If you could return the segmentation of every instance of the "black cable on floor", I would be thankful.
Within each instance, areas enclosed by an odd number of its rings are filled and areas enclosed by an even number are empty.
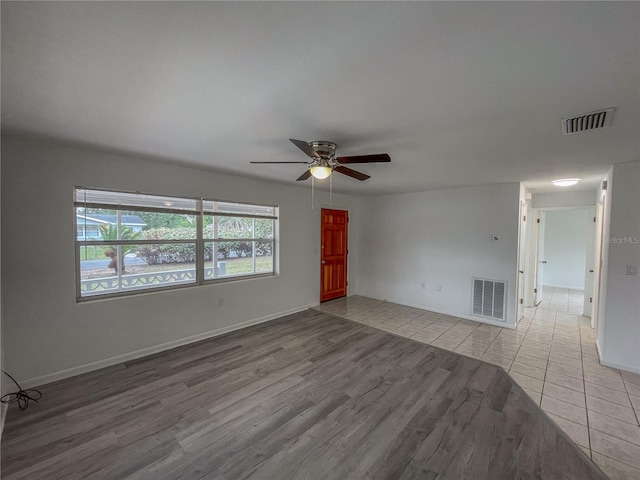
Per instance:
[[[0,397],[0,402],[8,404],[15,403],[17,402],[20,409],[25,410],[29,405],[30,401],[37,401],[42,398],[42,393],[36,389],[29,389],[23,390],[15,379],[10,374],[3,370],[1,371],[10,378],[14,382],[19,391],[6,394]]]

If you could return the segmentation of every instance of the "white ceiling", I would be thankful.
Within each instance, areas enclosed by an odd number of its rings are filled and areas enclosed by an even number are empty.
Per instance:
[[[2,2],[2,130],[59,139],[92,147],[292,183],[305,167],[296,165],[249,166],[249,160],[304,161],[303,154],[287,138],[335,141],[339,156],[389,152],[393,163],[357,166],[373,177],[365,182],[335,174],[334,189],[358,195],[427,190],[469,185],[524,181],[536,192],[548,191],[551,178],[582,177],[580,189],[594,187],[612,163],[640,160],[640,3],[526,3],[363,3],[305,2],[297,3],[67,2]],[[617,108],[611,128],[562,137],[559,119],[613,106]]]

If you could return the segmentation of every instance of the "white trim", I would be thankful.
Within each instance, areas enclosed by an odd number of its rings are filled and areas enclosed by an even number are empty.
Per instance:
[[[398,301],[391,299],[377,298],[367,295],[363,295],[356,293],[352,295],[356,295],[396,304],[442,314],[473,321],[509,329],[516,329],[516,325],[509,324],[505,322],[497,321],[492,321],[483,317],[454,313],[425,306],[408,303],[401,303]]]
[[[597,339],[595,343],[600,364],[607,367],[614,368],[634,373],[640,375],[640,368],[623,364],[603,360],[601,348]]]
[[[599,339],[596,339],[594,343],[595,343],[597,355],[598,355],[599,362],[602,363],[602,357],[601,348],[599,344]]]
[[[532,207],[536,210],[541,211],[552,211],[575,210],[581,210],[588,209],[595,206],[595,202],[592,204],[584,205],[580,204],[580,205],[557,206],[537,207]],[[561,193],[559,192],[551,192],[554,193]]]
[[[555,284],[547,283],[543,283],[543,287],[561,288],[573,290],[583,291],[584,293],[585,289],[583,285],[583,287],[566,285]]]
[[[613,362],[605,361],[600,360],[602,361],[599,362],[604,366],[617,369],[626,371],[640,375],[640,368],[628,365],[621,364]]]
[[[314,303],[269,315],[245,321],[228,326],[150,347],[82,365],[25,380],[20,381],[22,388],[31,388],[68,378],[150,355],[217,336],[237,330],[273,320],[288,315],[303,311],[319,305]]]

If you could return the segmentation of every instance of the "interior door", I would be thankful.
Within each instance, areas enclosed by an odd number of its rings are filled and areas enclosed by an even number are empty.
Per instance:
[[[545,226],[545,211],[540,211],[537,221],[538,229],[537,255],[536,270],[536,282],[535,305],[537,305],[542,301],[543,295],[543,273],[546,262],[544,259],[544,248]]]
[[[320,301],[322,302],[345,296],[347,295],[347,280],[348,212],[342,210],[322,209],[321,214],[321,288]]]
[[[591,327],[597,331],[599,314],[600,291],[602,264],[603,230],[603,220],[605,196],[601,199],[603,203],[598,203],[596,207],[596,227],[595,250],[594,278],[593,287],[593,302],[591,322]]]
[[[536,286],[536,281],[535,276],[536,268],[535,264],[537,260],[537,225],[536,221],[537,211],[534,211],[531,204],[531,200],[527,200],[527,208],[526,237],[525,248],[526,252],[525,259],[525,282],[524,303],[525,307],[533,307],[535,304],[535,294],[534,290]]]
[[[518,264],[517,289],[518,293],[517,302],[517,323],[523,317],[524,313],[525,281],[526,255],[527,223],[526,222],[527,206],[526,202],[521,202],[520,211],[520,224],[519,235],[518,258]]]
[[[585,285],[584,292],[583,315],[591,318],[593,314],[594,280],[595,269],[596,223],[596,207],[589,208],[588,214],[586,260],[585,265]]]

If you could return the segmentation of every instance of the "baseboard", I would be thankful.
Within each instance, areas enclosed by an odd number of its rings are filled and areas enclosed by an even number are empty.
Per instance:
[[[618,363],[600,360],[600,363],[604,366],[621,370],[633,373],[640,375],[640,368]]]
[[[158,345],[119,355],[102,360],[82,365],[21,381],[22,388],[31,388],[43,385],[125,362],[161,352],[185,345],[221,335],[244,328],[273,320],[288,315],[303,311],[318,305],[316,303],[307,305],[250,320],[191,336]]]
[[[604,366],[617,369],[626,371],[640,375],[640,368],[614,362],[607,361],[603,359],[601,348],[597,340],[595,343],[598,356],[600,364]]]
[[[482,317],[478,317],[470,315],[466,315],[432,308],[433,307],[426,307],[423,305],[419,305],[408,303],[402,303],[396,300],[388,298],[385,299],[373,297],[368,295],[356,294],[367,298],[372,298],[376,300],[385,301],[408,307],[416,308],[433,312],[465,319],[480,323],[482,323],[509,329],[516,329],[516,325],[507,324],[506,322],[494,321]]]
[[[581,287],[577,286],[573,286],[556,284],[551,284],[545,283],[544,282],[543,287],[547,287],[558,288],[574,290],[584,291],[584,286]]]
[[[598,339],[593,343],[595,343],[597,355],[598,355],[599,362],[602,363],[602,352]]]

